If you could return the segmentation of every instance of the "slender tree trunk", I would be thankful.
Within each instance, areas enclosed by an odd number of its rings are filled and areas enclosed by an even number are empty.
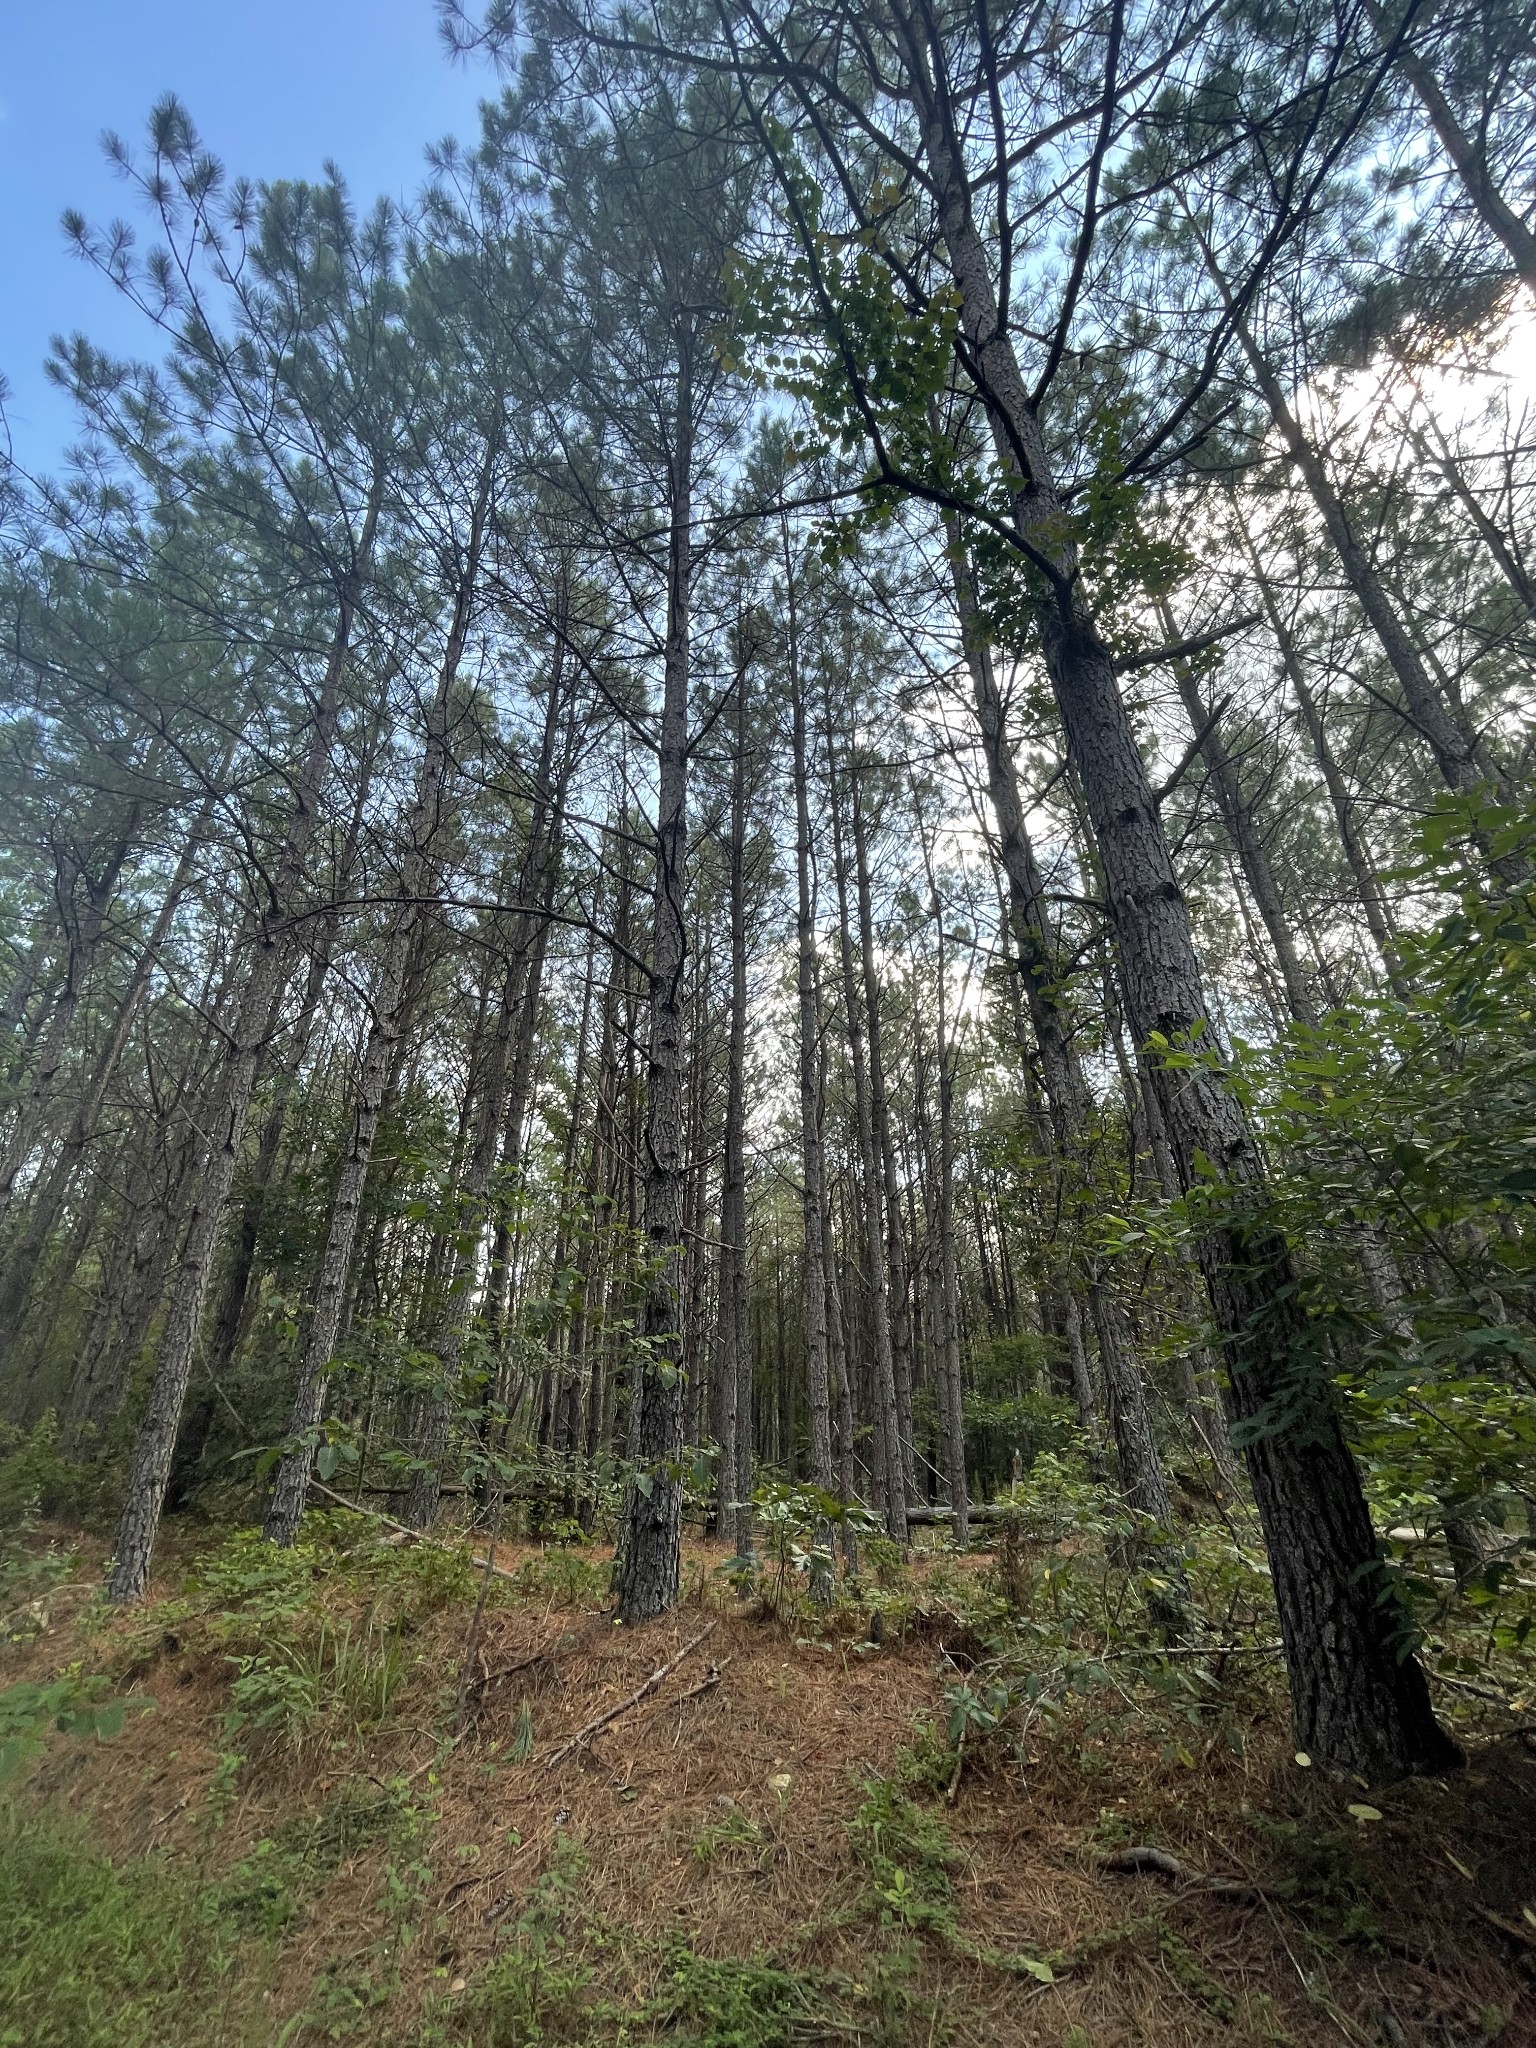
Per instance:
[[[739,1554],[745,1554],[742,1532],[751,1528],[750,1487],[742,1488],[743,1471],[750,1480],[751,1414],[751,1356],[748,1323],[747,1218],[745,1147],[745,1078],[747,1019],[747,916],[745,888],[746,790],[746,689],[750,650],[739,648],[735,680],[736,712],[731,787],[728,877],[731,969],[721,1220],[718,1368],[721,1393],[720,1526]]]
[[[63,1145],[31,1201],[24,1229],[5,1257],[4,1276],[0,1283],[0,1358],[6,1357],[25,1317],[37,1265],[60,1216],[83,1159],[97,1133],[108,1090],[121,1062],[132,1028],[177,911],[194,875],[233,752],[232,746],[198,815],[144,946],[136,958],[108,1032],[85,1083]]]
[[[782,530],[796,827],[797,1044],[799,1077],[802,1189],[804,1309],[812,1480],[826,1493],[838,1485],[833,1463],[826,1264],[822,1228],[825,1168],[820,1096],[820,1019],[818,998],[806,703],[801,671],[796,569],[786,521]]]
[[[905,1501],[916,1497],[912,1403],[912,1349],[907,1301],[908,1281],[886,1075],[879,981],[876,968],[870,872],[860,773],[857,763],[850,763],[851,803],[863,992],[866,1009],[871,1122],[880,1166],[889,1284],[892,1373],[895,1390],[900,1482]]]
[[[1404,34],[1396,43],[1392,63],[1417,96],[1480,221],[1507,251],[1516,272],[1526,285],[1536,289],[1536,236],[1506,200],[1492,180],[1485,135],[1474,140],[1463,128],[1429,65]],[[1381,0],[1366,0],[1367,10],[1384,46],[1391,46],[1400,32]]]
[[[39,1041],[31,1072],[9,1134],[0,1150],[0,1225],[6,1221],[15,1197],[17,1179],[39,1143],[54,1098],[59,1071],[71,1047],[72,1028],[96,952],[116,881],[131,850],[140,807],[132,805],[127,825],[108,857],[104,871],[93,880],[85,875],[85,911],[70,942],[65,980]]]
[[[356,611],[373,550],[381,492],[375,485],[352,567],[344,582],[338,616],[274,883],[273,904],[254,939],[254,956],[228,1046],[207,1163],[198,1189],[187,1240],[175,1273],[148,1404],[137,1439],[107,1587],[109,1598],[118,1603],[142,1599],[148,1584],[151,1559],[220,1229],[234,1176],[273,995],[283,976],[295,936],[291,922],[315,823],[341,703],[341,688]]]
[[[1329,742],[1324,717],[1309,682],[1299,646],[1279,607],[1234,494],[1232,504],[1234,529],[1252,567],[1258,592],[1329,796],[1341,844],[1367,924],[1394,992],[1403,1000],[1407,995],[1390,915],[1371,857],[1359,827],[1349,787]]]
[[[865,1048],[865,1005],[857,982],[848,895],[848,863],[844,837],[839,775],[833,749],[831,707],[827,702],[828,777],[833,826],[845,1019],[849,1040],[862,1201],[862,1220],[873,1338],[873,1475],[888,1534],[905,1543],[907,1530],[903,1462],[889,1300],[889,1275],[882,1214],[882,1173],[872,1112]]]
[[[1206,704],[1190,662],[1174,656],[1171,665],[1180,696],[1210,776],[1224,824],[1252,898],[1272,945],[1292,1018],[1304,1024],[1316,1025],[1317,1013],[1267,851],[1242,788],[1238,770],[1221,736],[1219,714]],[[1171,643],[1177,643],[1181,633],[1165,597],[1159,597],[1155,606],[1160,623]]]
[[[666,629],[658,760],[655,901],[645,1133],[645,1228],[653,1267],[641,1314],[641,1343],[633,1355],[631,1382],[634,1411],[631,1435],[635,1468],[627,1487],[617,1568],[618,1613],[630,1624],[661,1614],[675,1603],[679,1586],[682,1491],[677,1462],[682,1448],[683,1386],[679,1339],[681,1244],[683,1228],[682,1075],[687,869],[686,807],[692,544],[693,396],[689,338],[681,336],[672,457]]]
[[[1303,480],[1349,583],[1401,688],[1405,717],[1429,748],[1445,786],[1455,793],[1472,793],[1486,780],[1486,770],[1473,756],[1434,683],[1419,650],[1399,616],[1366,549],[1357,538],[1325,464],[1290,407],[1280,383],[1248,323],[1238,309],[1209,245],[1192,216],[1185,214],[1198,238],[1209,274],[1233,320],[1234,334],[1291,460]]]
[[[494,461],[488,456],[472,511],[464,562],[434,698],[428,712],[423,752],[400,872],[401,905],[390,926],[353,1097],[351,1123],[333,1194],[325,1248],[303,1333],[300,1371],[286,1432],[291,1447],[281,1460],[262,1531],[268,1540],[285,1547],[294,1541],[306,1501],[315,1430],[321,1419],[328,1371],[338,1339],[373,1152],[410,995],[409,976],[433,887],[433,845],[442,824],[450,763],[450,714],[452,694],[467,641],[489,506]]]
[[[1050,1124],[1047,1133],[1065,1227],[1076,1236],[1084,1227],[1088,1188],[1085,1161],[1092,1111],[1091,1098],[1074,1049],[1059,989],[1058,947],[1045,904],[1045,887],[1031,846],[990,652],[983,637],[970,573],[957,530],[950,539],[958,609],[1009,897],[1010,921],[1030,1023],[1038,1049]],[[1171,1502],[1130,1330],[1103,1259],[1078,1250],[1075,1257],[1104,1372],[1105,1396],[1124,1496],[1131,1507],[1164,1525],[1171,1523]],[[1072,1377],[1086,1429],[1092,1419],[1091,1381],[1074,1348]],[[1081,1343],[1081,1310],[1068,1323],[1069,1343]]]

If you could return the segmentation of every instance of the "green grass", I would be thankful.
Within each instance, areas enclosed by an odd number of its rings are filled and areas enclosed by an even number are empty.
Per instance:
[[[11,1806],[0,1808],[0,2048],[165,2048],[183,2042],[205,2048],[245,2048],[264,2039],[260,2010],[271,1951],[220,1926],[220,1895],[158,1856],[119,1866],[91,1846],[84,1823],[23,1817]]]

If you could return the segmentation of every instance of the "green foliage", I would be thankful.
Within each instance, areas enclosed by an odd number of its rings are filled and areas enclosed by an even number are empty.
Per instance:
[[[1531,989],[1536,957],[1536,819],[1473,799],[1444,799],[1421,827],[1410,882],[1440,905],[1440,916],[1401,940],[1401,984],[1409,993],[1361,999],[1269,1050],[1242,1049],[1237,1075],[1264,1123],[1277,1161],[1276,1196],[1294,1238],[1314,1248],[1306,1283],[1314,1321],[1332,1344],[1347,1423],[1383,1520],[1442,1530],[1459,1520],[1501,1531],[1487,1575],[1463,1575],[1469,1599],[1509,1602],[1532,1534],[1522,1501],[1536,1491],[1536,1345],[1529,1333],[1536,1295],[1536,1050]],[[1393,1313],[1364,1284],[1364,1246],[1374,1243],[1388,1255],[1407,1292]],[[1422,1603],[1439,1599],[1433,1578],[1408,1572],[1402,1582]],[[1491,860],[1525,880],[1490,879]],[[1506,1618],[1514,1628],[1528,1612],[1516,1599]]]
[[[409,1676],[415,1661],[397,1628],[371,1621],[355,1627],[349,1620],[334,1625],[323,1617],[314,1631],[287,1640],[275,1635],[264,1648],[229,1658],[237,1674],[230,1688],[232,1706],[226,1728],[235,1737],[249,1732],[297,1751],[323,1734],[333,1749],[345,1742],[360,1743],[387,1721],[397,1692]]]
[[[857,1503],[848,1503],[810,1483],[793,1484],[769,1476],[752,1493],[753,1524],[762,1545],[763,1562],[742,1558],[721,1569],[740,1596],[755,1595],[777,1620],[805,1611],[813,1594],[824,1603],[830,1596],[836,1569],[835,1534],[854,1540],[871,1564],[880,1541],[876,1519]]]
[[[575,1609],[602,1607],[610,1597],[611,1560],[606,1557],[594,1557],[572,1547],[555,1547],[523,1560],[515,1568],[514,1587],[519,1598],[545,1597],[557,1606]]]
[[[219,1885],[222,1916],[240,1928],[272,1936],[301,1916],[307,1896],[359,1851],[378,1840],[408,1845],[419,1831],[423,1820],[403,1780],[381,1789],[369,1780],[346,1781],[317,1815],[296,1815],[255,1844]]]
[[[955,1921],[953,1876],[962,1861],[941,1819],[925,1810],[888,1779],[873,1777],[863,1783],[864,1798],[849,1827],[854,1847],[870,1875],[883,1922],[916,1931],[952,1932]]]
[[[17,1642],[33,1638],[46,1626],[50,1611],[49,1595],[69,1576],[77,1560],[74,1552],[49,1544],[40,1548],[26,1540],[29,1530],[25,1523],[0,1540],[0,1641]]]
[[[648,1999],[640,2016],[646,2024],[666,2029],[666,2037],[680,2048],[791,2048],[807,2018],[815,2024],[812,1984],[763,1958],[704,1958],[679,1938],[670,1943],[665,1956],[662,1988]]]
[[[1358,1858],[1356,1847],[1347,1835],[1308,1819],[1282,1819],[1255,1813],[1254,1825],[1276,1853],[1281,1871],[1268,1887],[1314,1934],[1333,1941],[1373,1941],[1380,1933],[1377,1888]]]
[[[41,1416],[29,1433],[0,1423],[0,1533],[17,1530],[58,1508],[71,1491],[72,1473],[59,1454],[56,1416],[51,1409]]]
[[[108,1739],[120,1732],[129,1711],[150,1711],[154,1701],[139,1696],[111,1697],[111,1679],[101,1674],[82,1675],[74,1666],[49,1681],[18,1683],[0,1692],[0,1785],[17,1772],[27,1761],[45,1752],[48,1732],[54,1731],[82,1738]]]
[[[264,1975],[261,1954],[237,1943],[222,1916],[218,1893],[195,1875],[154,1856],[120,1867],[90,1846],[87,1824],[21,1816],[8,1806],[0,1811],[0,2040],[0,2048],[155,2048],[210,2040],[210,2017],[218,2014],[226,2042],[250,2039],[247,2029],[258,2012]]]
[[[588,2041],[587,2021],[592,2001],[593,1966],[577,1941],[586,1857],[579,1843],[559,1834],[552,1863],[538,1881],[510,1933],[506,1949],[463,1995],[446,1999],[413,2039],[416,2048],[534,2048],[543,2043]]]
[[[746,1867],[761,1871],[767,1868],[775,1853],[775,1844],[770,1830],[733,1806],[718,1820],[707,1823],[694,1837],[693,1854],[698,1861],[707,1865],[723,1860],[744,1862]]]
[[[374,1527],[355,1515],[309,1517],[300,1540],[287,1550],[264,1542],[256,1531],[238,1531],[196,1562],[187,1590],[214,1610],[202,1623],[233,1669],[227,1734],[239,1743],[253,1736],[263,1748],[347,1747],[361,1742],[389,1720],[398,1694],[416,1672],[420,1658],[411,1641],[423,1618],[474,1594],[474,1571],[464,1555],[427,1545],[395,1547],[378,1544]],[[362,1600],[362,1614],[345,1611],[347,1603]]]

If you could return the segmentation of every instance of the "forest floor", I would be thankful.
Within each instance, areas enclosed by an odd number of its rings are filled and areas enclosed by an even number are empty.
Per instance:
[[[113,1615],[96,1600],[105,1546],[61,1527],[33,1530],[0,1681],[0,1738],[14,1737],[0,1821],[0,2041],[9,2048],[293,2048],[334,2041],[417,2048],[670,2042],[676,2048],[782,2048],[811,2043],[923,2048],[1347,2042],[1410,2048],[1536,2042],[1536,1746],[1529,1731],[1471,1738],[1465,1772],[1364,1793],[1296,1762],[1276,1659],[1234,1665],[1223,1704],[1159,1724],[1093,1693],[1011,1717],[1007,1738],[950,1743],[948,1713],[978,1649],[964,1594],[984,1559],[910,1568],[898,1592],[819,1617],[736,1596],[711,1545],[686,1545],[684,1602],[663,1621],[626,1631],[607,1618],[605,1554],[502,1544],[490,1585],[460,1553],[380,1542],[371,1526],[331,1515],[320,1541],[277,1555],[245,1536],[173,1529],[149,1605]],[[1170,1874],[1105,1867],[1132,1846],[1165,1851]],[[573,1749],[571,1738],[629,1699],[635,1702]]]

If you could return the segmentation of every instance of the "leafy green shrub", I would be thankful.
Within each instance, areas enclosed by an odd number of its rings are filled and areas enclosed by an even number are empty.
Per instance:
[[[212,1890],[155,1856],[119,1866],[90,1846],[85,1825],[21,1816],[0,1808],[0,2048],[167,2048],[167,2044],[210,2040],[210,2014],[218,2013],[228,2042],[251,2038],[266,1975],[258,1951],[231,1943]]]
[[[415,1664],[397,1629],[371,1620],[355,1627],[349,1620],[335,1626],[322,1617],[316,1630],[288,1640],[275,1635],[266,1649],[230,1657],[238,1675],[231,1685],[230,1733],[252,1729],[297,1751],[324,1732],[334,1748],[339,1740],[360,1741],[387,1721],[397,1693]]]
[[[814,1987],[810,1980],[791,1974],[765,1958],[709,1958],[701,1956],[679,1938],[667,1949],[665,1985],[646,2002],[639,2018],[650,2025],[664,2027],[676,2048],[791,2048],[813,2008]]]
[[[312,1743],[354,1744],[388,1722],[397,1695],[417,1666],[407,1638],[419,1615],[441,1607],[445,1585],[469,1585],[468,1566],[447,1553],[424,1551],[425,1569],[412,1554],[371,1547],[352,1553],[358,1517],[315,1517],[291,1549],[279,1549],[248,1529],[236,1533],[197,1562],[187,1586],[215,1610],[207,1625],[234,1670],[228,1732],[237,1738],[250,1730],[269,1746],[299,1750]],[[372,1593],[372,1603],[361,1618],[334,1615],[325,1603],[332,1592],[345,1597]]]
[[[46,1410],[28,1434],[10,1425],[0,1425],[0,1531],[16,1531],[55,1509],[70,1487],[70,1473],[58,1452],[56,1415]]]
[[[152,1709],[154,1702],[142,1697],[107,1697],[111,1679],[99,1674],[84,1676],[72,1668],[48,1682],[21,1682],[0,1692],[0,1784],[15,1773],[27,1760],[44,1752],[50,1729],[80,1737],[110,1738],[121,1731],[127,1712]]]
[[[950,1932],[954,1926],[953,1875],[962,1860],[941,1819],[923,1809],[890,1780],[874,1776],[863,1783],[864,1798],[848,1829],[857,1854],[870,1874],[883,1921],[915,1930]]]
[[[967,1466],[980,1497],[990,1497],[1011,1481],[1015,1467],[1027,1474],[1042,1455],[1064,1455],[1081,1445],[1081,1433],[1073,1404],[1062,1397],[1032,1392],[995,1399],[968,1392],[964,1399],[964,1423]]]
[[[0,1641],[24,1641],[36,1636],[47,1623],[50,1592],[71,1574],[76,1554],[51,1543],[40,1549],[25,1541],[25,1530],[13,1530],[9,1539],[0,1543]]]

